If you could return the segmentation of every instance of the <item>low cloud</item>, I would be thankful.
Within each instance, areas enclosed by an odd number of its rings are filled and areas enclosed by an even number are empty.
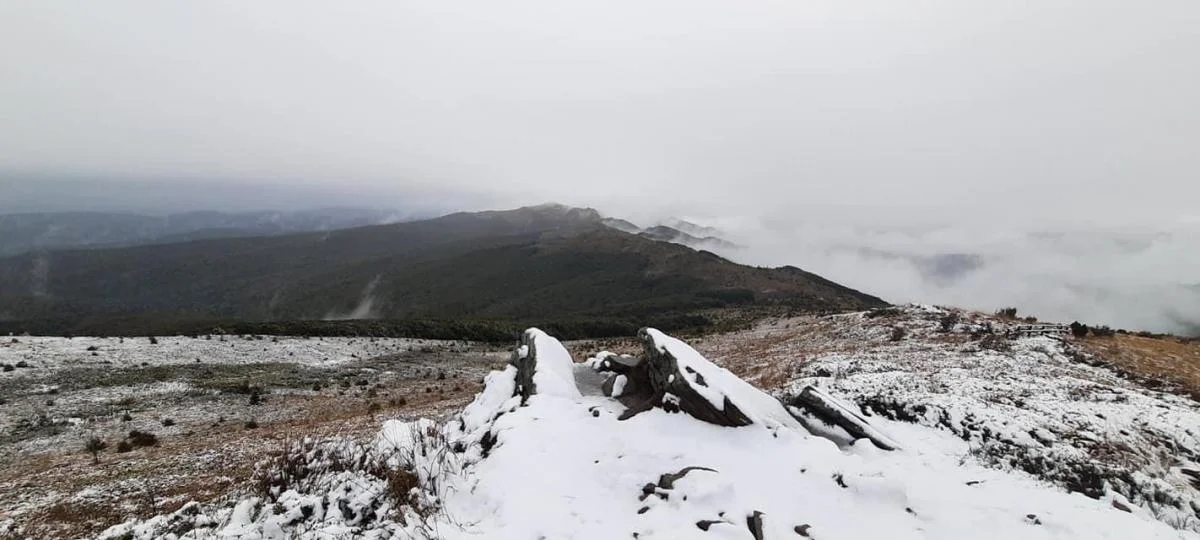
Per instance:
[[[755,219],[714,219],[722,224],[727,238],[745,247],[722,254],[740,262],[765,266],[794,265],[894,302],[915,302],[951,305],[989,311],[1010,305],[1045,320],[1068,322],[1075,320],[1130,329],[1195,334],[1200,331],[1200,225],[1190,222],[1128,230],[1081,227],[1047,230],[1013,227],[955,225],[927,226],[867,226],[826,222],[766,223]]]

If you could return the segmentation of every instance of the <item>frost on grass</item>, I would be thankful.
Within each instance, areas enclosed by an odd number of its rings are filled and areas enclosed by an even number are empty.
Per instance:
[[[104,538],[240,537],[245,538],[658,538],[1133,538],[1200,538],[1164,525],[1140,508],[1121,510],[1111,502],[1068,493],[1031,478],[962,459],[962,441],[937,428],[874,417],[872,423],[894,435],[904,449],[887,453],[864,439],[840,446],[799,426],[777,401],[712,364],[693,349],[663,334],[646,332],[653,349],[674,358],[685,383],[712,407],[734,404],[756,421],[736,428],[703,421],[681,410],[658,406],[622,420],[626,407],[585,380],[607,357],[584,364],[547,363],[537,369],[560,378],[524,397],[521,391],[522,361],[558,352],[548,335],[531,333],[511,365],[487,376],[485,389],[464,410],[445,421],[388,421],[370,446],[334,441],[305,441],[280,462],[265,465],[259,492],[225,505],[189,505],[174,514],[110,528]],[[663,394],[662,401],[681,400],[681,396]]]
[[[1200,472],[1200,408],[1190,399],[1146,388],[1130,378],[1102,366],[1069,338],[1036,337],[1020,338],[1009,334],[1010,321],[930,306],[910,306],[865,313],[775,320],[741,333],[713,338],[699,347],[775,390],[787,402],[813,385],[862,409],[872,423],[894,420],[937,429],[961,441],[962,460],[1032,476],[1103,503],[1155,517],[1176,528],[1200,531],[1200,484],[1193,475]],[[905,339],[893,341],[894,328],[904,328]],[[740,344],[757,344],[750,355],[743,354]]]

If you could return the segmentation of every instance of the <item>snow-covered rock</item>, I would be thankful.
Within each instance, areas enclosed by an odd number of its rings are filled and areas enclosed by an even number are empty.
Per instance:
[[[888,434],[909,422],[940,430],[962,440],[961,460],[1043,479],[1061,489],[1153,516],[1179,529],[1200,531],[1200,485],[1187,472],[1200,470],[1200,405],[1188,398],[1154,390],[1103,366],[1068,339],[1049,337],[1013,337],[1009,331],[1014,323],[989,316],[930,306],[903,306],[864,313],[771,320],[749,330],[707,339],[696,347],[789,401],[812,385],[861,409],[873,424],[889,418]]]

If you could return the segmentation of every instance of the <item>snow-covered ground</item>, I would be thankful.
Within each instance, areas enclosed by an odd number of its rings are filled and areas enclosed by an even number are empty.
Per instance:
[[[174,510],[189,500],[207,501],[243,488],[255,463],[295,438],[307,436],[371,436],[384,418],[446,415],[461,408],[478,389],[480,377],[507,357],[490,346],[426,340],[370,338],[175,337],[141,338],[56,338],[15,336],[0,338],[0,371],[0,538],[86,538],[129,517]],[[136,431],[155,436],[156,445],[122,449]],[[96,465],[83,448],[92,436],[107,444]]]
[[[449,421],[386,422],[373,445],[363,447],[341,441],[309,442],[273,478],[291,478],[258,495],[215,505],[188,505],[175,513],[111,528],[104,538],[624,538],[891,538],[1200,538],[1193,532],[1173,528],[1147,509],[1107,489],[1099,499],[1076,493],[981,459],[978,443],[940,422],[941,411],[923,420],[932,405],[949,414],[951,427],[966,418],[999,434],[990,437],[1050,449],[1071,437],[1064,429],[1079,412],[1058,401],[1073,401],[1066,388],[1050,386],[1039,392],[1024,385],[1049,376],[1021,363],[986,372],[997,381],[993,386],[968,381],[972,371],[991,364],[985,352],[974,365],[938,365],[906,376],[914,367],[895,362],[858,370],[831,356],[794,364],[800,375],[847,397],[898,396],[897,411],[928,399],[926,411],[902,421],[873,416],[870,423],[899,443],[902,450],[887,453],[864,441],[841,447],[777,415],[784,407],[710,362],[686,344],[650,332],[655,346],[680,360],[678,376],[705,400],[746,409],[755,423],[741,427],[719,427],[683,413],[652,408],[623,421],[617,418],[626,408],[616,400],[597,393],[594,384],[574,384],[565,377],[568,367],[576,380],[589,380],[598,361],[567,366],[564,349],[548,336],[535,335],[537,393],[523,400],[524,379],[514,366],[491,373],[477,399]],[[1042,363],[1057,379],[1070,379],[1073,368],[1059,364],[1054,343],[1041,339],[1017,342],[1012,357]],[[1182,429],[1194,410],[1165,396],[1148,397],[1179,410],[1155,420],[1114,415],[1115,426],[1146,421],[1166,429]],[[921,362],[938,362],[942,355],[930,338],[915,346],[929,353]],[[1010,407],[1032,411],[1027,418],[1002,408],[987,412],[1002,399],[1023,399]],[[896,317],[914,324],[925,319],[913,312]],[[865,328],[862,314],[856,319],[838,328]],[[658,405],[678,404],[679,397],[665,394]],[[1158,406],[1130,395],[1133,407]],[[958,399],[932,400],[940,394],[962,394]],[[869,332],[855,339],[875,339]],[[787,339],[769,342],[785,347]]]
[[[1149,389],[1102,366],[1067,337],[1006,338],[1009,323],[989,316],[927,306],[909,306],[884,312],[775,320],[741,333],[707,338],[698,348],[785,399],[811,383],[862,407],[866,413],[936,428],[965,442],[963,460],[1039,477],[1064,489],[1107,500],[1119,495],[1129,498],[1120,505],[1139,508],[1178,528],[1200,531],[1200,407],[1192,399]]]
[[[430,340],[385,338],[232,336],[213,336],[196,338],[181,336],[153,338],[158,342],[153,344],[149,338],[57,337],[12,336],[0,338],[0,366],[11,365],[17,369],[0,372],[0,378],[43,374],[60,369],[100,367],[133,367],[147,365],[168,365],[198,362],[221,365],[272,362],[283,362],[311,366],[330,366],[358,359],[364,359],[444,343]]]

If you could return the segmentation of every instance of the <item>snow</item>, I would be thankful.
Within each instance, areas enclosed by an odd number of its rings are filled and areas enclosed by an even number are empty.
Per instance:
[[[644,330],[660,352],[669,353],[677,362],[678,369],[690,387],[712,404],[717,410],[724,410],[726,399],[744,413],[752,422],[770,425],[778,425],[799,428],[799,424],[778,400],[752,386],[727,370],[712,363],[686,343],[654,329]],[[704,384],[698,382],[702,379]]]
[[[251,338],[233,335],[213,335],[209,339],[180,336],[156,338],[159,343],[151,344],[148,338],[60,337],[35,337],[23,336],[0,339],[0,365],[24,362],[31,367],[0,373],[0,378],[43,375],[47,372],[79,367],[134,367],[144,365],[168,365],[200,362],[208,364],[241,364],[267,362],[285,362],[318,367],[328,366],[400,352],[415,347],[422,347],[444,342],[417,339],[324,337],[320,338],[282,337]]]
[[[626,386],[628,379],[625,375],[617,375],[613,381],[612,392],[612,397],[618,397],[622,395]]]
[[[558,341],[539,329],[531,328],[525,332],[528,341],[532,343],[533,352],[536,357],[536,367],[533,379],[538,395],[557,395],[565,397],[579,397],[581,394],[575,382],[574,369],[574,363],[567,349]]]
[[[752,538],[746,520],[761,512],[765,539],[799,538],[798,529],[814,538],[913,539],[956,539],[966,538],[1197,539],[1200,535],[1175,530],[1144,512],[1120,512],[1111,502],[1065,492],[1033,478],[965,460],[971,444],[935,427],[876,418],[871,421],[898,439],[904,450],[882,452],[865,440],[843,447],[798,428],[795,422],[767,421],[738,428],[710,425],[684,414],[652,409],[622,422],[611,398],[563,391],[564,358],[549,336],[537,332],[534,339],[539,361],[546,350],[555,358],[538,371],[552,381],[523,407],[514,396],[516,370],[510,367],[487,376],[487,387],[460,415],[443,423],[390,421],[384,425],[375,448],[395,466],[412,470],[420,477],[421,505],[436,504],[436,511],[420,515],[405,505],[400,520],[380,495],[381,483],[349,470],[325,475],[308,492],[285,492],[273,509],[252,498],[199,513],[194,522],[219,523],[190,531],[189,537],[291,538],[370,537],[466,539],[495,538],[610,539],[615,538]],[[704,377],[707,388],[766,421],[787,414],[780,403],[707,360],[685,343],[655,332],[655,344]],[[133,522],[106,531],[105,538],[165,536],[170,518],[159,517],[159,526]],[[305,518],[296,508],[321,502],[332,510]],[[361,519],[369,506],[379,518]]]
[[[787,319],[766,322],[737,336],[721,336],[698,346],[712,356],[756,371],[781,372],[788,375],[777,393],[785,398],[812,384],[874,415],[868,418],[877,426],[882,418],[902,419],[947,432],[965,441],[964,460],[1042,479],[1066,490],[1086,493],[1106,503],[1115,500],[1181,529],[1200,531],[1200,493],[1183,471],[1200,469],[1200,406],[1193,400],[1144,388],[1093,362],[1069,341],[1050,337],[1003,338],[1009,323],[982,315],[958,312],[963,319],[953,332],[940,332],[940,322],[951,310],[929,306],[908,306],[894,309],[894,314],[875,318],[857,314]],[[890,337],[895,326],[906,329],[906,337],[896,341]],[[737,349],[739,343],[755,343],[750,356]],[[908,424],[892,422],[885,431],[896,434],[895,426]]]

